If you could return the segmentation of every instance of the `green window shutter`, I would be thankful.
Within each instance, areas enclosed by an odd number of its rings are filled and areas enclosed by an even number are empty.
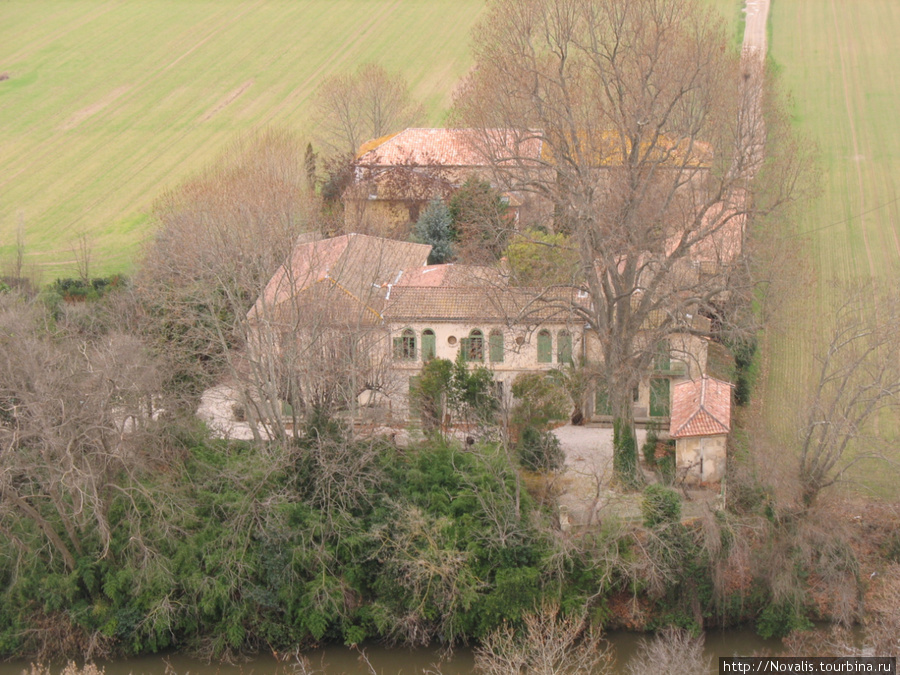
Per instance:
[[[651,378],[650,383],[650,417],[667,417],[670,413],[670,381],[666,378]]]
[[[605,384],[600,384],[596,390],[595,395],[595,402],[594,413],[597,415],[612,415],[607,388]]]
[[[538,334],[537,341],[538,363],[552,363],[552,340],[549,332],[542,331]]]
[[[422,339],[422,355],[423,361],[428,361],[434,359],[436,356],[436,338],[434,333],[428,330],[423,332]]]
[[[659,371],[670,371],[670,355],[668,342],[664,340],[657,343],[655,350],[654,361],[654,368]]]
[[[492,332],[489,337],[490,357],[491,362],[498,363],[502,363],[504,360],[504,338],[502,333],[498,332]]]
[[[573,364],[572,352],[573,350],[572,343],[572,336],[566,332],[561,332],[558,337],[557,354],[557,361],[561,364]]]
[[[470,338],[461,338],[460,341],[460,347],[462,358],[464,362],[469,362],[469,355],[471,346],[470,343]]]
[[[398,359],[403,359],[403,339],[400,337],[394,337],[393,340],[393,358]]]

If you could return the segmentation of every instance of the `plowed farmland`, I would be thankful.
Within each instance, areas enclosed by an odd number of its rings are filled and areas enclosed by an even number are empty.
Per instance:
[[[874,278],[895,285],[900,262],[900,135],[893,128],[900,103],[900,61],[897,57],[895,37],[900,29],[900,6],[892,0],[809,0],[785,2],[776,0],[772,3],[770,52],[787,89],[793,93],[795,119],[799,130],[819,146],[822,178],[820,195],[801,216],[802,246],[809,263],[809,279],[796,288],[796,302],[790,307],[783,331],[769,331],[766,413],[771,424],[788,434],[794,422],[785,413],[808,386],[813,338],[827,330],[826,317],[834,301],[834,283],[844,284]],[[896,471],[868,464],[854,474],[859,486],[883,494],[897,495]],[[879,433],[894,433],[897,429],[897,419],[879,418]]]
[[[406,75],[416,98],[426,103],[433,123],[439,123],[450,102],[453,86],[469,67],[469,33],[483,6],[482,0],[256,0],[96,2],[14,1],[3,3],[0,42],[0,82],[0,268],[11,260],[20,223],[25,227],[26,264],[43,270],[43,280],[75,273],[74,251],[82,240],[90,244],[95,272],[127,270],[151,226],[145,214],[156,196],[207,163],[242,132],[267,125],[287,127],[306,135],[311,97],[322,78],[373,59]]]

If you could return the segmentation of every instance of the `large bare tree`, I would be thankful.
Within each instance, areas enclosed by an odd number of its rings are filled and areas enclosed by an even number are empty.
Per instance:
[[[308,235],[319,226],[319,206],[306,187],[303,144],[287,132],[272,130],[239,140],[215,165],[181,186],[163,195],[153,207],[160,231],[150,245],[135,280],[136,292],[148,315],[147,328],[174,361],[178,388],[204,389],[224,375],[230,377],[249,410],[263,406],[258,419],[280,419],[281,413],[277,388],[277,364],[248,361],[245,347],[250,341],[253,328],[246,314],[293,248],[299,235]],[[282,435],[283,430],[276,424],[274,435]]]
[[[323,218],[316,195],[306,189],[304,145],[288,133],[271,130],[240,142],[213,167],[160,199],[154,210],[161,227],[136,278],[137,293],[148,314],[147,326],[159,346],[175,358],[178,389],[194,385],[194,394],[215,384],[230,388],[221,397],[243,410],[255,439],[283,440],[300,432],[301,422],[311,411],[328,415],[340,410],[355,411],[361,392],[386,392],[385,374],[390,355],[376,300],[383,299],[382,285],[406,265],[391,261],[387,244],[381,240],[354,240],[351,262],[340,255],[353,237],[321,239]],[[419,245],[392,241],[394,248],[426,249]],[[427,253],[413,255],[409,266],[420,264]],[[352,261],[367,261],[357,269]]]
[[[814,374],[805,390],[807,395],[797,400],[799,457],[798,474],[801,499],[804,507],[812,506],[823,489],[841,480],[852,466],[865,460],[886,459],[891,442],[879,424],[895,418],[900,402],[900,307],[893,290],[883,291],[874,284],[866,284],[853,289],[836,293],[839,300],[832,317],[822,317],[832,324],[827,343],[810,349],[815,355]]]
[[[133,479],[136,473],[160,465],[164,458],[156,439],[160,434],[157,417],[162,377],[161,364],[139,338],[114,331],[93,331],[86,321],[67,321],[65,308],[56,320],[51,319],[43,306],[31,304],[11,294],[0,296],[0,330],[3,346],[0,350],[0,532],[22,550],[61,561],[66,571],[73,571],[79,559],[86,555],[106,555],[113,536],[110,512],[115,499],[124,495],[133,505],[141,487]],[[140,517],[134,517],[132,542],[140,540]]]
[[[545,229],[566,235],[566,244],[579,259],[566,280],[556,279],[540,299],[568,306],[597,338],[600,355],[593,364],[597,381],[608,388],[613,416],[631,422],[631,392],[650,367],[657,348],[677,335],[704,335],[747,325],[749,301],[759,279],[752,263],[754,226],[774,216],[796,195],[804,163],[775,96],[765,91],[759,66],[743,62],[729,43],[721,23],[695,0],[493,0],[473,39],[476,66],[455,97],[457,122],[483,131],[480,146],[492,161],[496,183],[509,190],[535,194],[549,206]]]
[[[370,62],[360,65],[355,71],[336,74],[323,82],[316,95],[316,112],[319,138],[329,149],[331,153],[340,156],[354,156],[365,141],[383,136],[414,125],[424,117],[423,108],[411,98],[407,82],[402,74],[387,71],[379,64]]]

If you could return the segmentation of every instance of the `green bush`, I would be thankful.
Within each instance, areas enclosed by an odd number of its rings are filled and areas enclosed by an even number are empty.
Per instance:
[[[680,521],[682,500],[679,494],[673,489],[657,484],[653,484],[644,489],[641,507],[645,527],[652,528],[658,525],[676,523]]]
[[[642,447],[642,453],[646,464],[651,468],[655,467],[657,462],[656,457],[656,453],[657,445],[659,440],[657,431],[655,427],[651,427],[648,431],[645,441]]]
[[[764,608],[757,619],[756,628],[758,634],[765,639],[774,638],[783,638],[793,631],[798,630],[807,630],[813,626],[801,608],[785,603],[778,604],[772,603]]]
[[[427,260],[428,264],[439,264],[447,262],[453,257],[453,250],[454,234],[452,228],[452,221],[449,209],[440,199],[434,199],[428,205],[414,226],[414,234],[417,241],[433,246]]]
[[[560,469],[564,463],[565,457],[558,438],[550,431],[528,426],[521,433],[518,445],[518,452],[520,461],[523,466],[534,471],[552,471]]]
[[[512,393],[516,401],[511,420],[513,426],[521,429],[532,427],[542,430],[548,429],[551,423],[566,420],[571,406],[560,372],[546,372],[519,374],[512,383]]]
[[[665,456],[657,460],[657,467],[663,484],[669,486],[674,484],[676,475],[676,466],[674,448],[672,448],[671,452],[667,452]]]

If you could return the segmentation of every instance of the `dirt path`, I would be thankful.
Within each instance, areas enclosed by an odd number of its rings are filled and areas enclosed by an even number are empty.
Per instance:
[[[746,18],[743,42],[743,51],[745,56],[752,55],[764,60],[767,50],[767,34],[766,29],[771,0],[745,0],[745,12]]]

